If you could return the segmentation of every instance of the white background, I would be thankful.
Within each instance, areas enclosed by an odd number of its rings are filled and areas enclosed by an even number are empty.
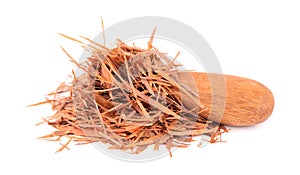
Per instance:
[[[0,103],[1,112],[0,129],[1,138],[0,151],[0,174],[95,174],[239,174],[299,174],[299,159],[300,154],[299,133],[299,92],[300,26],[300,1],[255,1],[231,1],[200,1],[196,3],[188,1],[118,1],[83,1],[79,2],[69,1],[12,1],[0,2],[0,35],[1,63],[0,74],[1,80]],[[47,134],[51,129],[46,126],[34,127],[40,118],[51,114],[49,106],[30,108],[24,106],[43,100],[45,95],[56,87],[69,74],[73,66],[59,48],[59,44],[67,47],[75,57],[79,55],[81,51],[77,45],[66,41],[57,35],[58,32],[74,36],[81,35],[92,38],[101,30],[100,17],[103,16],[106,27],[126,19],[145,15],[153,15],[169,17],[184,22],[198,31],[209,43],[219,58],[224,73],[237,75],[254,79],[263,83],[271,89],[275,98],[275,106],[273,114],[267,121],[260,125],[248,128],[232,128],[231,132],[225,135],[227,142],[207,146],[202,149],[192,146],[188,148],[175,151],[173,158],[165,157],[155,161],[137,164],[125,162],[113,159],[96,150],[93,146],[70,146],[71,150],[54,154],[59,144],[35,139],[40,135]]]

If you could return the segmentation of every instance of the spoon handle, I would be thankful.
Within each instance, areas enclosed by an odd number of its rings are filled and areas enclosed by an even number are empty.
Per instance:
[[[258,124],[266,120],[272,113],[274,105],[274,98],[271,91],[264,85],[254,80],[236,76],[216,74],[211,74],[195,72],[187,72],[179,74],[179,79],[191,87],[196,87],[200,96],[200,102],[210,109],[203,115],[213,121],[219,122],[226,125],[233,126],[249,126]],[[190,81],[186,76],[192,77],[194,81]]]

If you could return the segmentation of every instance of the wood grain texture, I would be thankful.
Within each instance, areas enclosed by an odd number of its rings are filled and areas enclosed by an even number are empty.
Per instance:
[[[184,84],[188,85],[193,89],[197,89],[200,96],[200,102],[210,109],[204,113],[204,116],[213,121],[219,122],[226,125],[233,126],[249,126],[258,124],[266,120],[272,113],[274,105],[274,98],[270,90],[262,84],[254,80],[230,75],[211,74],[195,72],[186,72],[180,74],[179,78]],[[193,103],[187,104],[193,106]]]

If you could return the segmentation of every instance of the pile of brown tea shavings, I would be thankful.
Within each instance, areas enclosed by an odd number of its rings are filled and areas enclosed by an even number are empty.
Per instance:
[[[111,49],[83,37],[81,39],[90,44],[86,44],[82,41],[63,35],[62,36],[80,43],[85,49],[89,50],[91,56],[81,63],[77,62],[62,48],[69,58],[84,73],[75,76],[74,70],[69,81],[63,83],[53,92],[48,95],[45,101],[32,105],[51,104],[54,115],[43,119],[42,123],[46,123],[55,128],[55,132],[39,138],[48,139],[53,139],[59,142],[62,137],[70,138],[57,152],[66,149],[68,145],[71,141],[81,144],[100,142],[108,144],[110,149],[117,149],[136,154],[141,152],[151,145],[154,145],[154,150],[158,150],[160,145],[165,145],[169,152],[172,147],[188,147],[195,136],[206,135],[211,139],[206,141],[211,143],[218,142],[222,133],[228,131],[224,126],[208,120],[201,114],[209,109],[200,103],[198,94],[180,82],[177,76],[182,70],[177,69],[182,65],[175,64],[176,57],[171,58],[165,53],[159,51],[152,44],[154,34],[148,43],[148,48],[142,49],[135,46],[130,46],[117,39],[117,46]],[[194,102],[193,108],[186,107],[184,103],[186,100]]]

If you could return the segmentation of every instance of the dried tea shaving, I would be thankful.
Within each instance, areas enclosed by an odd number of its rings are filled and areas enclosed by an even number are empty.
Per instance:
[[[101,142],[109,145],[111,149],[118,149],[134,153],[139,153],[146,149],[149,145],[154,145],[154,149],[158,150],[160,145],[165,145],[168,150],[174,147],[188,147],[194,136],[207,135],[212,139],[207,141],[213,143],[219,141],[222,133],[228,131],[225,127],[203,117],[202,113],[208,110],[199,100],[198,92],[180,82],[177,75],[183,70],[179,70],[180,65],[175,63],[176,57],[171,58],[166,54],[159,51],[152,44],[154,34],[150,39],[147,49],[142,49],[135,46],[130,46],[118,40],[115,48],[111,49],[83,37],[81,38],[91,43],[86,45],[82,41],[63,35],[63,36],[80,43],[86,49],[90,51],[91,55],[84,63],[77,63],[63,48],[63,50],[71,60],[83,73],[75,76],[73,71],[72,80],[62,83],[56,90],[48,95],[47,100],[36,105],[47,103],[51,104],[54,115],[44,119],[43,123],[53,126],[57,130],[52,133],[40,138],[53,138],[58,141],[63,137],[69,138],[69,141],[62,146],[58,151],[63,151],[71,141],[81,144],[97,142]],[[186,105],[187,101],[192,104],[194,105]]]

